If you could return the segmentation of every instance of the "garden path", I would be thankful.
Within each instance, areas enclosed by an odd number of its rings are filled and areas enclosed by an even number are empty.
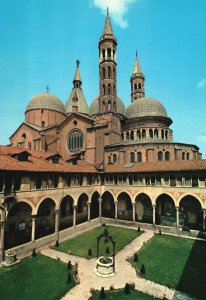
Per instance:
[[[154,235],[154,231],[147,230],[133,241],[120,251],[116,254],[116,268],[117,273],[114,277],[104,278],[98,276],[94,273],[94,269],[96,265],[96,259],[88,259],[82,258],[48,248],[41,250],[41,253],[54,259],[59,259],[65,263],[66,263],[70,260],[74,265],[77,261],[79,266],[78,268],[79,274],[80,284],[76,286],[67,293],[61,300],[88,300],[91,295],[90,292],[90,288],[94,288],[100,290],[102,285],[107,291],[111,285],[114,285],[115,289],[124,287],[126,282],[135,282],[135,288],[143,292],[158,298],[163,298],[164,294],[169,300],[179,299],[190,300],[188,296],[176,292],[164,286],[145,279],[137,276],[135,269],[131,265],[126,259],[134,255],[145,243],[149,242]]]

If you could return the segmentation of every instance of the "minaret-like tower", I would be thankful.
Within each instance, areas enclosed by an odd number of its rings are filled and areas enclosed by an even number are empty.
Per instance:
[[[137,53],[136,51],[136,56],[134,66],[133,73],[130,79],[131,85],[131,102],[132,102],[140,98],[142,98],[145,96],[144,87],[144,82],[145,78],[142,72],[138,59]]]
[[[99,109],[100,113],[113,112],[117,111],[116,99],[117,95],[116,82],[116,65],[117,67],[116,58],[116,52],[117,42],[113,32],[109,15],[109,12],[107,8],[107,14],[104,28],[102,36],[100,37],[99,46],[99,62],[100,86]]]

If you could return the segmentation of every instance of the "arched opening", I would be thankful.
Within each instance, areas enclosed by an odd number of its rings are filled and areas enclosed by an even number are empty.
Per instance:
[[[102,50],[102,56],[104,60],[105,58],[105,49]]]
[[[175,227],[176,225],[176,213],[175,204],[173,200],[170,196],[166,194],[159,195],[156,201],[156,224],[166,226],[171,226]]]
[[[104,217],[111,218],[115,218],[115,208],[114,199],[111,193],[109,192],[104,192],[102,196],[102,216]]]
[[[163,155],[162,151],[159,151],[158,154],[158,161],[162,161],[163,159]]]
[[[165,138],[167,141],[168,137],[168,131],[166,129],[165,134]]]
[[[111,84],[109,82],[108,87],[108,93],[110,96],[111,92]]]
[[[107,55],[108,59],[111,59],[111,48],[108,48],[107,51]]]
[[[117,161],[117,155],[115,154],[113,154],[113,163],[116,163]]]
[[[111,160],[111,156],[108,156],[108,164],[111,164],[113,162]]]
[[[111,78],[111,66],[108,66],[108,78]]]
[[[113,87],[113,94],[114,96],[116,92],[115,88],[116,90],[115,84]]]
[[[76,224],[80,224],[87,221],[88,219],[88,207],[87,205],[88,201],[88,197],[84,192],[79,198],[77,203],[76,220]]]
[[[169,161],[170,159],[170,152],[166,151],[165,154],[165,161]]]
[[[124,139],[124,133],[122,131],[121,136],[123,142]]]
[[[103,91],[103,95],[105,95],[106,91],[105,89],[105,85],[104,83],[102,87]]]
[[[161,138],[164,139],[164,130],[162,128],[161,133]]]
[[[130,134],[130,139],[133,140],[134,140],[134,131],[131,131]]]
[[[182,160],[185,160],[185,152],[183,152],[182,155]]]
[[[144,128],[142,131],[142,139],[146,139],[146,130]]]
[[[140,130],[137,130],[137,138],[140,139],[141,139],[141,134]]]
[[[129,140],[129,132],[127,130],[126,135],[126,140]]]
[[[137,89],[137,84],[135,82],[134,87],[135,92]]]
[[[114,102],[113,105],[113,110],[115,113],[117,109],[116,105],[116,102]]]
[[[32,209],[30,205],[26,203],[22,202],[18,202],[20,203],[15,204],[9,211],[5,225],[5,249],[8,249],[28,242],[31,241],[31,237],[32,219],[31,220]]]
[[[187,160],[191,159],[190,158],[190,153],[187,153],[186,156]]]
[[[149,129],[149,133],[150,139],[153,139],[153,130],[151,129]]]
[[[117,199],[118,201],[118,219],[127,220],[131,221],[132,219],[132,205],[130,196],[127,193],[123,192],[121,193],[120,193]]]
[[[106,77],[106,70],[104,66],[102,70],[103,78],[104,80]]]
[[[55,227],[55,215],[54,211],[55,207],[55,201],[50,198],[46,198],[48,199],[43,200],[38,209],[36,220],[36,238],[40,238],[48,235],[54,233]]]
[[[99,200],[100,196],[98,192],[95,192],[92,196],[91,201],[90,212],[90,216],[91,220],[96,218],[99,217]]]
[[[201,230],[202,230],[203,226],[203,217],[202,208],[200,203],[194,196],[188,195],[181,199],[179,206],[180,216],[180,226],[186,226],[190,228],[190,229]]]
[[[135,161],[135,154],[136,153],[132,152],[130,154],[130,163],[134,163]]]
[[[139,222],[150,223],[152,223],[153,219],[153,215],[152,203],[150,197],[144,193],[142,193],[138,195],[135,200],[136,204],[135,216],[135,220]]]
[[[154,131],[154,138],[157,139],[158,139],[158,130],[156,128]]]
[[[60,207],[60,212],[59,229],[62,230],[73,226],[73,206],[74,202],[73,198],[69,195],[66,195],[62,200]]]
[[[139,152],[137,154],[137,162],[142,162],[142,154],[143,153]]]

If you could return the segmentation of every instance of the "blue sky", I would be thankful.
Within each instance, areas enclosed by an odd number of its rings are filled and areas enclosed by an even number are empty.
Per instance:
[[[173,119],[174,140],[198,145],[203,155],[206,159],[206,16],[206,0],[200,0],[58,0],[10,0],[6,1],[0,0],[0,31],[0,116],[1,120],[0,133],[0,144],[8,144],[10,136],[24,119],[25,108],[32,96],[45,91],[45,87],[48,83],[52,92],[64,102],[68,99],[72,86],[76,58],[81,61],[80,68],[84,93],[89,105],[98,93],[98,41],[103,29],[107,4],[110,8],[110,14],[115,35],[118,41],[117,57],[118,61],[118,94],[127,107],[130,102],[130,79],[134,62],[136,49],[146,81],[145,86],[146,95],[154,97],[162,102],[166,108],[169,116]]]

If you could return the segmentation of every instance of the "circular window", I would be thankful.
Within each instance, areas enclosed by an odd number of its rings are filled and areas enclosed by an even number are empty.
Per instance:
[[[67,141],[67,145],[70,152],[80,151],[83,147],[83,135],[79,130],[75,130],[71,132],[68,137]]]

